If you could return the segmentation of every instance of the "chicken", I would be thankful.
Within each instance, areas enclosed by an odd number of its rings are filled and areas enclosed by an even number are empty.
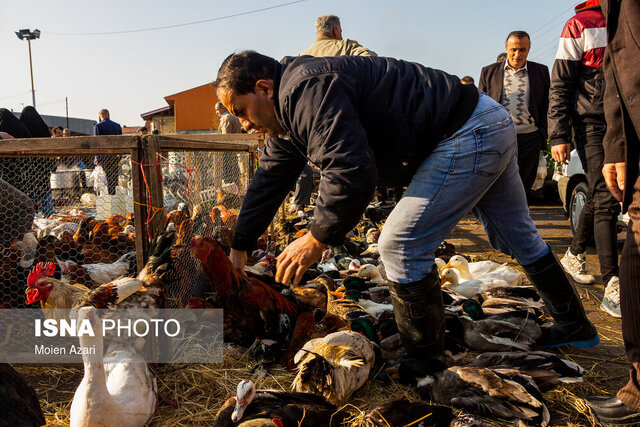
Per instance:
[[[92,290],[82,285],[65,283],[52,277],[56,266],[51,262],[46,264],[40,263],[33,268],[27,279],[27,304],[40,303],[47,317],[59,320],[63,318],[68,319],[68,310],[75,307],[92,306],[99,308],[107,308],[117,306],[138,291],[145,290],[142,294],[149,294],[154,297],[159,297],[164,287],[164,275],[168,269],[167,261],[169,258],[171,246],[175,237],[174,233],[167,233],[159,237],[151,248],[151,254],[146,265],[136,278],[130,277],[123,277],[102,285]],[[144,308],[149,305],[148,298],[138,299],[135,305]]]
[[[171,262],[172,267],[166,277],[166,282],[173,284],[168,290],[167,296],[168,300],[168,306],[172,308],[182,308],[188,305],[190,298],[200,298],[211,297],[215,300],[210,282],[202,270],[197,260],[190,256],[190,252],[188,247],[191,241],[193,234],[192,230],[194,225],[192,220],[188,219],[181,223],[177,231],[177,236],[176,243],[171,252]]]
[[[257,278],[245,276],[234,268],[227,256],[214,239],[194,235],[190,245],[191,253],[199,259],[205,274],[214,288],[224,310],[224,325],[225,339],[246,346],[254,339],[262,340],[268,338],[281,342],[288,332],[283,328],[288,322],[289,325],[299,310],[296,302],[286,297],[273,287],[266,284]]]
[[[65,262],[59,261],[63,277],[66,277],[70,283],[79,283],[91,288],[106,283],[110,282],[122,276],[127,276],[135,273],[136,267],[136,259],[135,252],[131,252],[124,255],[114,263],[97,263],[81,265],[70,261]]]
[[[124,218],[121,214],[117,219],[111,219],[116,216],[110,217],[112,225],[107,222],[108,221],[95,223],[92,230],[89,234],[88,240],[82,245],[82,253],[85,259],[85,264],[94,263],[112,263],[117,261],[122,255],[135,250],[135,242],[130,239],[128,235],[121,233],[122,229],[121,223],[119,217],[121,217],[124,222]],[[79,230],[83,228],[83,222]]]

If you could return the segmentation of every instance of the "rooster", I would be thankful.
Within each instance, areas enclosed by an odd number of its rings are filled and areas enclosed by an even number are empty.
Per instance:
[[[151,247],[149,260],[137,277],[123,277],[102,285],[92,290],[82,285],[65,283],[52,277],[56,266],[51,262],[46,264],[38,263],[29,274],[27,281],[27,304],[40,303],[47,317],[59,320],[63,318],[67,319],[69,309],[78,307],[91,306],[98,308],[108,308],[117,306],[138,292],[157,298],[161,297],[164,290],[163,276],[169,268],[166,262],[169,258],[171,246],[175,237],[174,233],[165,233],[158,238]],[[148,299],[137,299],[133,307],[145,308],[150,305]]]
[[[216,295],[224,310],[224,326],[225,338],[243,346],[247,346],[251,343],[250,339],[255,339],[254,345],[260,340],[267,339],[275,340],[280,343],[286,341],[290,332],[291,324],[299,309],[298,303],[286,297],[275,288],[266,284],[256,277],[247,277],[235,269],[227,256],[215,240],[207,237],[194,236],[190,245],[191,253],[200,261],[202,269],[214,288]]]

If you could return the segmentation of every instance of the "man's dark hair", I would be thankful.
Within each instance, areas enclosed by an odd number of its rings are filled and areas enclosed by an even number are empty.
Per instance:
[[[496,62],[503,62],[507,59],[507,55],[506,52],[503,52],[499,54],[496,59]]]
[[[54,131],[58,131],[63,132],[63,130],[62,126],[56,126],[51,129],[51,134],[54,135]]]
[[[230,90],[236,94],[241,95],[254,92],[256,81],[263,79],[273,79],[278,62],[272,58],[258,53],[254,51],[244,51],[239,53],[228,56],[223,62],[218,72],[217,78],[215,83],[218,91],[220,89]]]
[[[530,40],[530,37],[527,32],[519,30],[515,31],[510,32],[505,41],[506,44],[507,42],[510,37],[514,37],[518,39],[521,39],[526,38]]]
[[[469,84],[474,84],[474,79],[470,76],[465,76],[460,79],[462,83]]]
[[[147,127],[146,126],[142,126],[138,128],[137,131],[140,132],[148,131]]]

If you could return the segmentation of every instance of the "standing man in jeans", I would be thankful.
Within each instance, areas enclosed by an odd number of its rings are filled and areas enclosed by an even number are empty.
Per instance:
[[[575,146],[587,176],[588,193],[578,224],[578,229],[571,244],[561,262],[563,266],[577,283],[592,284],[596,279],[587,271],[584,253],[589,242],[594,238],[603,282],[606,286],[602,309],[615,317],[620,317],[617,237],[616,222],[621,207],[608,190],[601,172],[604,159],[603,140],[606,128],[603,104],[605,85],[603,67],[604,52],[606,45],[606,22],[600,6],[600,0],[590,0],[575,7],[576,15],[569,19],[563,29],[553,69],[550,93],[550,104],[548,117],[553,157],[556,162],[567,163],[570,157],[571,147],[570,142],[573,131]]]
[[[251,50],[228,56],[219,70],[216,83],[218,97],[233,114],[239,117],[245,129],[263,132],[269,136],[262,158],[244,199],[231,247],[230,258],[235,267],[241,270],[258,237],[264,232],[307,160],[319,166],[323,175],[310,232],[290,244],[277,259],[276,282],[297,284],[308,267],[318,260],[327,245],[340,245],[360,219],[377,185],[408,185],[405,194],[387,219],[378,245],[387,273],[396,320],[407,355],[399,367],[400,377],[405,383],[446,367],[444,352],[445,322],[440,281],[434,262],[435,249],[470,209],[482,221],[493,247],[515,257],[539,292],[556,323],[544,331],[539,343],[550,348],[569,344],[585,348],[599,343],[597,331],[586,316],[582,304],[560,265],[531,220],[516,161],[517,146],[515,128],[507,110],[471,85],[463,85],[458,77],[414,63],[389,58],[348,56],[315,58],[307,56],[285,58],[280,62]],[[275,137],[288,134],[290,141]]]

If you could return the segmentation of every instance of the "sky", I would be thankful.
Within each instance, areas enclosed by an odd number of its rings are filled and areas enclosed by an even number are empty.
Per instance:
[[[251,49],[278,59],[288,55],[297,55],[315,40],[315,18],[330,13],[340,17],[344,37],[352,39],[381,55],[413,61],[459,76],[470,75],[477,81],[482,67],[491,64],[504,48],[506,35],[512,30],[525,30],[531,35],[532,46],[529,59],[546,65],[551,69],[564,22],[574,14],[573,8],[579,2],[563,0],[475,0],[423,1],[333,0],[251,0],[243,1],[193,0],[171,1],[113,0],[101,2],[83,0],[43,1],[0,0],[0,50],[2,57],[0,68],[0,106],[18,111],[32,102],[27,41],[18,40],[14,32],[24,28],[41,30],[41,38],[32,42],[33,69],[37,110],[42,114],[65,116],[65,96],[68,100],[69,116],[96,120],[100,108],[109,108],[112,119],[126,126],[142,126],[141,113],[166,106],[165,96],[213,81],[223,58],[234,52]],[[166,26],[174,27],[148,31],[132,31]],[[176,25],[207,20],[193,25]]]

